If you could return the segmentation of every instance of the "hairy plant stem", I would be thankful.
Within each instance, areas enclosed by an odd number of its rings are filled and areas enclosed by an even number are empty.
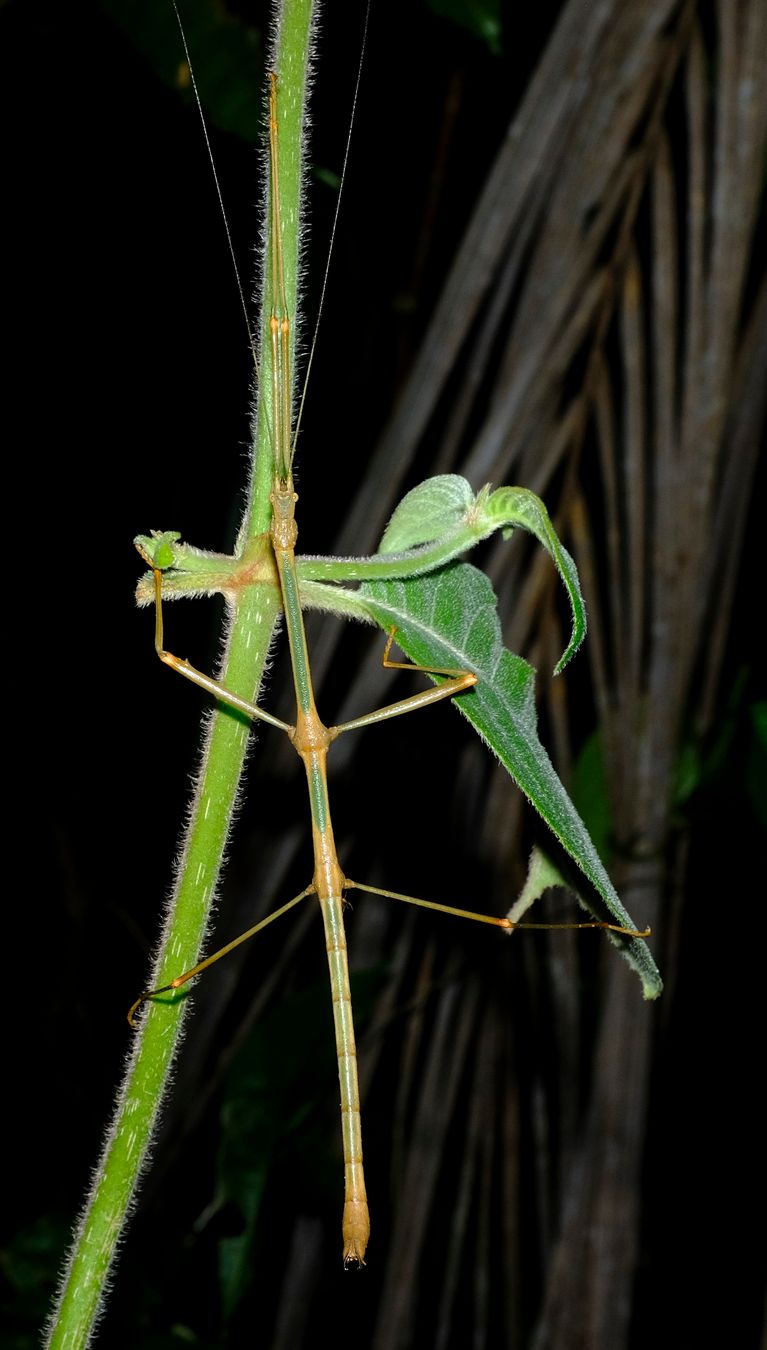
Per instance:
[[[187,1001],[182,995],[145,1006],[87,1202],[79,1224],[48,1331],[48,1344],[58,1350],[75,1350],[88,1344],[99,1314],[110,1267],[132,1208],[178,1043]],[[248,742],[250,722],[220,707],[206,720],[204,742],[188,827],[159,950],[149,982],[153,987],[164,984],[197,962],[215,894]],[[303,126],[311,40],[312,0],[287,0],[277,21],[271,63],[278,76],[280,96],[280,183],[283,206],[282,242],[287,300],[292,314],[296,313]],[[228,597],[228,633],[219,678],[229,689],[251,701],[257,696],[280,606],[277,586],[263,581],[233,590]],[[249,498],[235,553],[240,557],[269,528],[272,469],[270,346],[263,338],[271,303],[269,276],[263,284],[262,372],[254,417],[253,464]],[[143,814],[151,816],[157,805],[150,800]]]

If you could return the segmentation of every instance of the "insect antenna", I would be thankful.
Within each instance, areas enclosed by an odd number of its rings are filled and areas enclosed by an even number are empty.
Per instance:
[[[306,396],[315,353],[328,283],[349,159],[358,103],[369,25],[371,0],[367,0],[357,72],[352,100],[352,104],[336,202],[330,234],[316,320],[313,331],[295,426],[292,437],[291,454],[291,463],[294,456],[301,424]]]
[[[251,324],[235,251],[228,217],[217,171],[206,120],[177,0],[171,0],[179,30],[194,96],[200,120],[226,237],[241,307],[258,382],[259,376],[259,365],[255,335]]]

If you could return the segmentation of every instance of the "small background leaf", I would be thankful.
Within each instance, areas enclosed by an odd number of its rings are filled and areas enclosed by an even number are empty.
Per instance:
[[[429,0],[430,8],[437,14],[452,21],[469,30],[484,42],[493,53],[500,54],[501,48],[502,22],[500,0]]]
[[[223,130],[231,132],[252,143],[258,140],[263,124],[264,111],[262,98],[264,47],[261,31],[245,22],[232,10],[214,0],[185,0],[181,7],[187,43],[193,55],[195,77],[206,116]],[[100,0],[102,7],[123,30],[163,82],[192,100],[193,94],[188,68],[180,51],[179,30],[171,3],[158,3],[154,0]]]

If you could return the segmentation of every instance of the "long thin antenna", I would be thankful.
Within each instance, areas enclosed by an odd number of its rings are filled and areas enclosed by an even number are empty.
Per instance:
[[[235,252],[228,218],[217,172],[206,121],[183,25],[178,7],[177,0],[172,0],[173,7],[180,33],[195,99],[200,119],[215,186],[233,268],[238,292],[256,372],[258,379],[259,367],[255,338],[250,323],[249,315]]]
[[[291,459],[296,446],[303,413],[307,389],[311,372],[323,310],[340,211],[341,202],[345,181],[357,108],[369,23],[372,0],[367,0],[360,53],[349,124],[338,192],[322,284],[318,309],[295,426]]]
[[[319,303],[292,442],[291,459],[296,446],[304,409],[305,399],[315,353],[328,283],[340,212],[358,103],[362,72],[368,33],[372,0],[367,0],[359,59],[339,186],[322,283]],[[179,30],[210,164],[241,306],[257,378],[260,376],[256,341],[251,325],[227,214],[216,166],[205,116],[177,0],[171,0]]]

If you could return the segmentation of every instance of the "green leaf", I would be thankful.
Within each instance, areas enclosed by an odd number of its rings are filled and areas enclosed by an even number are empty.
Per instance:
[[[457,667],[475,671],[479,684],[456,699],[459,708],[491,748],[584,874],[597,894],[587,894],[587,907],[597,918],[636,928],[622,905],[588,833],[538,737],[533,687],[534,670],[525,660],[503,648],[494,592],[486,576],[467,564],[454,564],[432,575],[409,580],[369,583],[360,589],[367,608],[382,628],[397,626],[397,642],[413,661],[425,666]],[[609,933],[610,938],[641,977],[645,998],[657,997],[663,985],[647,945],[640,939]]]
[[[475,495],[468,481],[459,475],[447,474],[429,478],[406,494],[390,518],[379,547],[379,554],[404,552],[439,539],[462,525],[475,506]]]
[[[365,558],[302,558],[298,560],[299,575],[304,582],[358,580],[366,582],[408,579],[437,571],[500,529],[507,539],[517,526],[533,534],[549,552],[567,589],[572,611],[571,639],[554,672],[559,675],[580,645],[586,633],[586,614],[574,560],[560,543],[543,502],[532,491],[517,487],[502,487],[492,492],[488,484],[475,496],[469,482],[457,475],[438,475],[422,483],[408,493],[393,513],[376,556]],[[334,610],[329,591],[307,589],[303,602]]]
[[[200,96],[208,118],[221,128],[253,143],[258,142],[263,126],[262,80],[263,66],[263,40],[260,30],[247,24],[215,0],[184,0],[183,23]],[[124,32],[161,80],[189,101],[193,98],[192,84],[177,21],[171,4],[158,4],[156,0],[100,0],[102,7]]]
[[[577,755],[572,772],[571,789],[574,802],[586,825],[599,854],[606,866],[610,864],[610,844],[613,827],[613,818],[604,761],[603,740],[601,731],[595,731],[588,738]]]
[[[528,909],[548,890],[558,887],[566,887],[566,882],[555,865],[538,846],[533,846],[528,866],[528,872],[525,883],[517,899],[508,911],[507,916],[513,923],[520,923]]]
[[[494,55],[500,55],[502,51],[501,39],[502,27],[500,0],[430,0],[430,7],[437,14],[469,30],[484,42]]]
[[[575,562],[559,540],[543,502],[532,491],[517,487],[502,487],[489,495],[483,506],[483,519],[493,523],[494,528],[502,527],[505,533],[514,527],[521,527],[533,534],[549,552],[556,565],[569,596],[573,619],[571,638],[566,650],[555,667],[554,674],[559,674],[568,663],[581,644],[586,632],[586,614]]]
[[[757,701],[750,707],[751,735],[747,766],[747,788],[752,805],[763,827],[767,828],[767,701]]]

